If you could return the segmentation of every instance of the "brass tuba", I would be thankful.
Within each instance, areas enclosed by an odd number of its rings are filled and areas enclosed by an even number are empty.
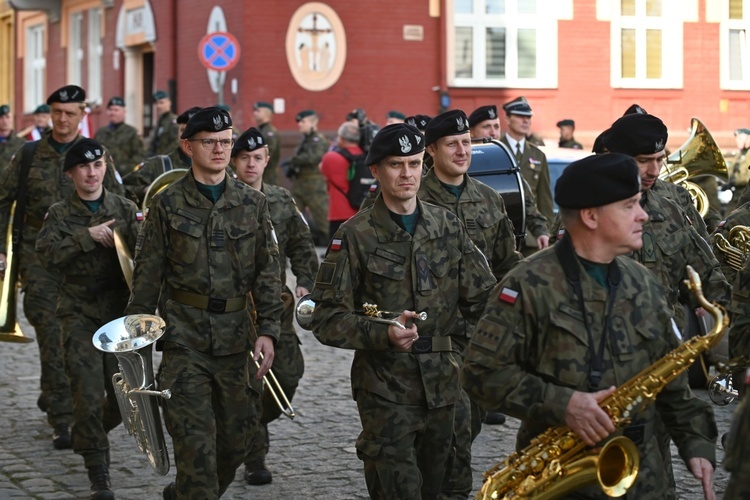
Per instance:
[[[553,427],[533,439],[530,445],[500,462],[484,474],[486,479],[476,499],[500,499],[521,498],[552,499],[565,495],[597,481],[604,492],[610,496],[622,496],[635,481],[639,466],[638,450],[628,438],[621,436],[609,440],[597,454],[593,454],[579,437],[567,427]],[[686,283],[696,296],[701,306],[715,318],[713,330],[704,336],[693,337],[631,379],[600,403],[600,407],[610,416],[615,427],[621,429],[630,424],[634,416],[654,401],[660,391],[693,363],[698,356],[719,342],[730,322],[722,307],[707,301],[703,295],[699,275],[688,265],[688,279]]]
[[[26,337],[21,330],[16,318],[17,302],[17,294],[19,270],[19,263],[12,240],[13,228],[13,216],[15,208],[15,202],[11,209],[7,236],[6,247],[7,251],[6,258],[6,266],[5,273],[0,291],[0,341],[20,343],[28,343],[33,342],[33,338]]]
[[[142,205],[142,210],[145,212],[154,196],[162,191],[172,183],[184,176],[188,169],[180,168],[176,168],[167,171],[161,174],[150,184],[146,190]]]
[[[726,261],[733,270],[740,271],[744,266],[750,253],[750,227],[740,225],[736,225],[730,229],[727,239],[721,234],[717,232],[714,236],[714,240],[719,250],[725,254]]]
[[[129,434],[134,435],[139,450],[146,454],[151,465],[158,474],[166,475],[170,467],[167,448],[163,432],[158,405],[153,398],[154,396],[168,399],[172,396],[170,390],[156,391],[153,372],[152,351],[152,344],[164,334],[165,324],[162,318],[152,315],[139,314],[122,317],[109,322],[97,330],[92,339],[94,346],[101,351],[114,354],[117,358],[121,373],[115,374],[112,380],[123,421]]]
[[[691,120],[691,133],[686,142],[676,151],[669,156],[659,175],[662,180],[682,186],[689,192],[697,210],[703,218],[708,211],[709,207],[708,197],[701,187],[689,180],[699,177],[709,175],[717,177],[725,181],[729,180],[726,162],[720,149],[703,123],[694,116]]]

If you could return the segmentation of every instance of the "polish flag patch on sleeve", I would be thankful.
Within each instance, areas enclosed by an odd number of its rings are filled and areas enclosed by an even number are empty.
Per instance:
[[[502,301],[511,304],[515,304],[519,294],[519,292],[506,287],[504,287],[500,293],[499,298]]]
[[[342,241],[341,239],[336,238],[331,241],[330,249],[333,251],[338,251],[341,249]]]
[[[142,212],[138,211],[137,213],[136,211],[136,220],[138,221],[142,221],[144,220],[144,216]]]

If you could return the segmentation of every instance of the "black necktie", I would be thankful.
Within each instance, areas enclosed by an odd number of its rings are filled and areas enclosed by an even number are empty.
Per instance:
[[[521,145],[520,147],[520,142],[517,142],[515,157],[517,164],[520,164],[522,156]]]

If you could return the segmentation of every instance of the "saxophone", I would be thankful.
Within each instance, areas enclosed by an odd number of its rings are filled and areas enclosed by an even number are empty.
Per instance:
[[[559,497],[598,481],[604,493],[612,497],[622,496],[635,481],[639,468],[639,454],[636,446],[630,439],[620,436],[611,439],[600,449],[592,450],[568,427],[553,427],[533,439],[528,447],[511,455],[484,473],[485,480],[476,500],[522,498],[550,499]],[[635,415],[654,401],[660,391],[693,363],[698,356],[719,342],[729,324],[729,320],[722,307],[708,302],[703,295],[699,275],[688,265],[686,283],[704,309],[715,318],[714,327],[708,334],[691,338],[631,379],[600,403],[600,407],[609,414],[615,427],[621,429],[627,426]]]

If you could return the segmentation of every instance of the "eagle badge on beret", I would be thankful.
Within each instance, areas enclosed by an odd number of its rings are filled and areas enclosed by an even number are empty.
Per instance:
[[[464,130],[464,122],[462,118],[461,117],[457,117],[456,119],[457,125],[457,130],[460,132]]]
[[[94,160],[95,156],[93,152],[89,150],[85,152],[84,155],[88,160]]]
[[[403,136],[399,139],[399,143],[401,147],[401,152],[403,153],[407,153],[412,150],[412,146],[407,136]]]
[[[248,143],[248,147],[252,150],[252,149],[256,148],[257,144],[254,138],[250,137],[247,142]]]
[[[658,152],[664,149],[664,141],[660,139],[661,140],[656,141],[655,146],[655,151]]]
[[[488,111],[488,115],[490,119],[492,119],[496,118],[496,114],[494,110],[491,108],[489,108]]]
[[[64,102],[68,100],[68,96],[67,91],[63,90],[62,89],[59,93],[59,97],[62,102]]]
[[[214,127],[217,131],[221,129],[222,125],[222,117],[219,115],[215,115],[212,120],[213,120]]]

